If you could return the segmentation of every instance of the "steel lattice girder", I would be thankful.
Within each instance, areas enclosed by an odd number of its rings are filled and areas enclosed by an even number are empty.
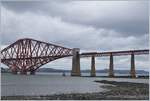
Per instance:
[[[36,70],[41,66],[51,61],[61,58],[65,57],[72,56],[72,49],[67,48],[60,46],[48,43],[39,41],[37,40],[27,38],[25,39],[21,39],[10,45],[1,51],[1,62],[7,65],[8,67],[17,69],[17,71],[21,71],[23,69],[27,71]]]
[[[100,57],[106,56],[110,56],[111,53],[113,56],[121,56],[134,54],[135,55],[142,55],[146,54],[144,55],[149,54],[149,49],[145,49],[143,50],[135,50],[121,51],[117,51],[103,52],[97,52],[83,53],[79,55],[82,57],[89,57],[93,56]]]

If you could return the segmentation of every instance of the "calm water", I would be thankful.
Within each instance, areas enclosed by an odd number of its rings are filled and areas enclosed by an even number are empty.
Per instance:
[[[95,92],[99,92],[107,90],[100,87],[104,84],[93,82],[95,80],[104,80],[102,79],[108,80],[125,81],[132,82],[147,83],[149,82],[148,79],[126,79],[114,78],[116,79],[109,78],[91,77],[72,77],[68,76],[64,77],[57,73],[39,73],[35,75],[16,75],[4,73],[2,73],[1,78],[1,94],[2,96],[15,95],[47,95],[51,94],[70,93],[78,93]]]

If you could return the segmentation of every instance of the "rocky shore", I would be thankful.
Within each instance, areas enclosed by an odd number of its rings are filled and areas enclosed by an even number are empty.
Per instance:
[[[52,95],[36,96],[2,96],[1,99],[4,100],[148,100],[149,98],[149,84],[139,83],[124,82],[120,82],[112,81],[100,80],[102,81],[93,81],[98,83],[102,83],[107,84],[102,87],[107,89],[108,90],[104,92],[94,93],[86,93],[82,94],[78,93],[66,94],[56,94]]]

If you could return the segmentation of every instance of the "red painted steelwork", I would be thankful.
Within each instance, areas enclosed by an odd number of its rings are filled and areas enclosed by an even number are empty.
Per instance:
[[[12,44],[1,51],[1,55],[2,57],[1,62],[8,66],[14,73],[17,72],[21,72],[22,74],[26,74],[24,73],[29,72],[34,73],[35,71],[36,70],[43,65],[51,61],[55,60],[59,58],[67,57],[68,56],[72,56],[72,49],[67,48],[60,46],[48,43],[39,41],[37,40],[26,38],[25,39],[21,39]]]
[[[26,38],[25,39],[21,39],[12,44],[5,48],[1,51],[1,62],[7,65],[14,73],[21,72],[21,74],[26,74],[27,72],[31,72],[32,75],[38,68],[47,63],[60,58],[71,56],[73,55],[73,49],[71,49],[56,45],[40,41],[32,39]],[[100,52],[84,53],[80,54],[80,57],[90,57],[95,56],[99,57],[104,56],[110,56],[111,53],[114,56],[129,55],[133,54],[136,55],[149,54],[149,50],[147,49],[144,50],[136,50],[122,51]]]

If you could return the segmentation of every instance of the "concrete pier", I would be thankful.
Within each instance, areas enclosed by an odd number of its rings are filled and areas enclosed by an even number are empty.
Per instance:
[[[92,56],[91,59],[91,76],[94,77],[96,76],[95,67],[95,56]]]
[[[11,70],[12,72],[12,74],[17,74],[19,72],[16,70]]]
[[[25,75],[27,74],[26,65],[25,67],[24,63],[20,71],[20,74]]]
[[[35,75],[35,71],[30,71],[30,75]]]
[[[34,68],[32,66],[29,71],[30,71],[30,75],[35,75],[35,71],[36,72]]]
[[[10,68],[12,73],[13,74],[17,74],[18,72],[17,67],[18,66],[14,65]]]
[[[71,76],[81,76],[80,69],[80,54],[79,56],[80,49],[78,48],[74,48],[73,51],[72,63],[72,67]]]
[[[136,78],[135,66],[135,62],[134,55],[132,52],[131,57],[131,67],[130,74],[132,78]]]
[[[110,60],[109,69],[109,77],[114,77],[114,76],[113,63],[113,56],[111,52],[110,56]]]
[[[22,70],[21,69],[20,74],[25,75],[27,75],[27,71],[26,70]]]

